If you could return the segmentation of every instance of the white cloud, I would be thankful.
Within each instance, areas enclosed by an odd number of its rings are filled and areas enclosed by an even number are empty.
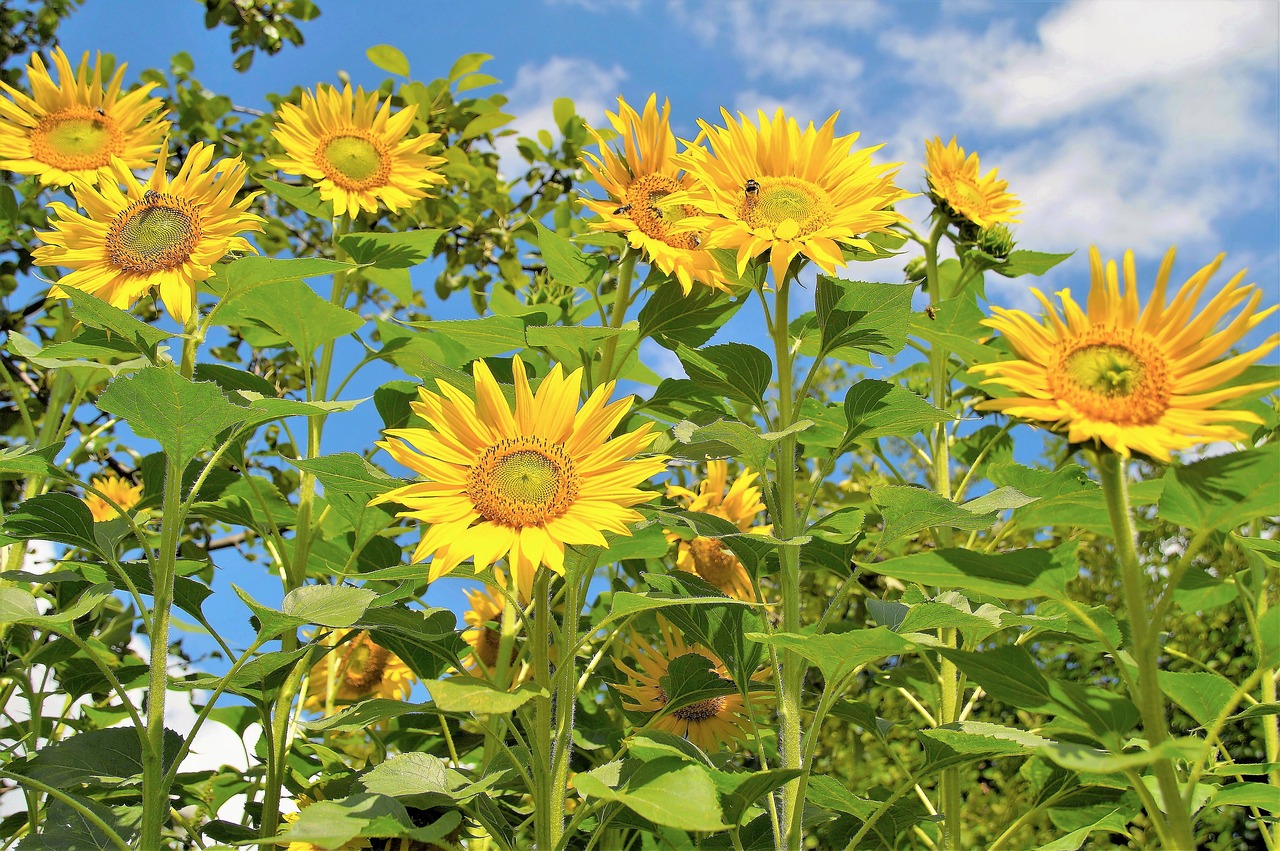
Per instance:
[[[636,12],[642,7],[644,0],[546,0],[550,6],[564,6],[578,8],[591,13],[614,13],[621,9],[629,12]]]

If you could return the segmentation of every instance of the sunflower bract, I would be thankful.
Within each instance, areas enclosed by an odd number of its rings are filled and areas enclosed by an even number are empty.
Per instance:
[[[1167,462],[1171,452],[1211,441],[1240,441],[1246,437],[1233,423],[1262,423],[1253,413],[1219,405],[1275,387],[1275,382],[1230,385],[1231,380],[1280,344],[1279,333],[1253,349],[1219,361],[1244,336],[1278,308],[1258,309],[1263,292],[1254,285],[1240,285],[1244,272],[1237,274],[1197,312],[1197,304],[1225,255],[1221,255],[1190,277],[1169,303],[1165,298],[1176,251],[1169,249],[1159,271],[1154,292],[1145,306],[1140,305],[1133,255],[1127,252],[1123,263],[1123,290],[1114,261],[1104,265],[1096,248],[1090,252],[1092,281],[1086,309],[1080,308],[1066,288],[1058,293],[1062,312],[1039,291],[1031,289],[1046,311],[1042,322],[1022,311],[993,307],[995,315],[983,323],[1000,331],[1018,359],[975,365],[971,371],[986,376],[982,383],[1008,388],[1014,395],[980,403],[978,407],[1041,423],[1066,433],[1069,442],[1100,441],[1124,457],[1136,451]]]

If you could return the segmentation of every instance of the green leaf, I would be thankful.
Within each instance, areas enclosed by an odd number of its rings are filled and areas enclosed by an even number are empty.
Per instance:
[[[1051,745],[1052,741],[1031,732],[990,723],[968,721],[949,724],[929,730],[917,731],[924,744],[926,764],[919,774],[930,774],[948,768],[984,760],[1027,755],[1043,746]]]
[[[974,295],[969,293],[937,303],[932,320],[924,312],[912,313],[909,322],[909,329],[912,334],[950,352],[957,353],[968,363],[980,362],[991,358],[991,350],[979,341],[992,335],[993,331],[980,324],[987,314],[977,305]]]
[[[399,754],[386,760],[362,776],[360,782],[370,792],[395,797],[422,795],[441,795],[450,797],[447,766],[443,761],[433,755],[417,752]]]
[[[846,281],[819,274],[815,303],[816,318],[821,334],[820,354],[826,354],[841,348],[851,348],[887,356],[897,353],[904,345],[914,285],[900,285]]]
[[[445,335],[451,343],[464,348],[467,361],[522,350],[526,344],[524,322],[517,317],[492,315],[481,319],[465,320],[439,320],[404,323],[412,327]]]
[[[137,436],[157,441],[174,462],[183,468],[201,451],[212,446],[213,437],[244,419],[244,409],[232,404],[216,385],[210,382],[193,383],[182,377],[173,366],[146,368],[132,375],[115,378],[99,399],[99,407],[126,420]]]
[[[574,787],[584,795],[620,803],[652,823],[689,831],[717,831],[725,829],[715,783],[705,768],[676,759],[660,759],[633,766],[638,761],[616,762],[607,764],[591,771],[578,773],[574,780]]]
[[[1067,742],[1056,742],[1039,750],[1056,764],[1073,771],[1100,774],[1107,774],[1146,767],[1162,759],[1187,760],[1199,759],[1204,749],[1204,742],[1190,738],[1166,739],[1157,746],[1119,754],[1109,753],[1079,744]]]
[[[774,366],[768,355],[753,346],[739,343],[727,343],[698,349],[679,344],[675,350],[689,378],[709,390],[753,405],[758,409],[763,409],[763,396],[768,389]]]
[[[764,796],[804,773],[797,769],[774,769],[748,773],[712,771],[711,775],[720,794],[720,802],[725,822],[735,825],[740,824],[750,807]]]
[[[571,289],[594,291],[609,265],[608,257],[599,253],[587,255],[577,245],[544,226],[541,222],[535,221],[541,255],[554,282]]]
[[[104,557],[106,556],[94,534],[92,513],[83,501],[68,494],[58,493],[47,493],[23,500],[14,511],[5,518],[3,532],[11,537],[26,540],[34,539],[57,542],[81,548]]]
[[[427,689],[436,707],[444,713],[508,714],[539,694],[538,689],[522,688],[512,691],[499,690],[481,680],[466,675],[442,679],[433,679],[426,683]]]
[[[902,621],[892,628],[901,633],[910,633],[942,628],[955,628],[960,630],[967,644],[971,646],[1005,627],[1004,616],[1012,614],[1007,611],[989,603],[980,604],[976,610],[967,598],[954,591],[947,591],[930,600],[909,606]]]
[[[640,612],[663,609],[675,606],[700,605],[734,605],[745,606],[750,604],[723,596],[706,596],[698,597],[684,596],[663,592],[649,592],[639,593],[627,591],[619,591],[612,594],[609,621],[617,620]]]
[[[1101,489],[1080,466],[1072,464],[1063,466],[1055,470],[1037,469],[1010,462],[990,465],[986,471],[988,477],[997,487],[1012,487],[1029,496],[1037,497],[1037,501],[1016,510],[1014,516],[1025,527],[1067,527],[1078,526],[1109,535],[1111,531],[1110,521]]]
[[[318,188],[310,183],[304,185],[287,183],[267,178],[259,178],[259,183],[269,194],[286,202],[304,213],[323,221],[332,221],[334,210],[332,202],[323,199]],[[265,258],[244,258],[248,259],[267,259]]]
[[[1202,727],[1209,727],[1235,695],[1235,686],[1227,679],[1218,673],[1207,671],[1179,672],[1166,671],[1156,671],[1160,689],[1172,701],[1182,708]]]
[[[281,259],[250,256],[239,259],[219,268],[217,276],[208,282],[210,288],[224,299],[224,303],[233,298],[245,295],[259,287],[274,284],[330,275],[337,271],[353,268],[353,264],[320,258],[293,258]]]
[[[639,331],[642,338],[651,338],[668,349],[674,349],[681,344],[697,348],[707,342],[746,301],[745,297],[732,299],[708,287],[695,287],[686,296],[677,280],[668,280],[657,287],[639,313]]]
[[[220,324],[248,324],[266,327],[277,333],[301,354],[308,356],[321,345],[351,333],[363,326],[365,320],[357,314],[337,306],[321,298],[303,281],[294,279],[259,286],[228,299],[218,318]]]
[[[1027,274],[1039,276],[1044,274],[1055,266],[1072,256],[1073,252],[1062,254],[1047,253],[1022,250],[1015,250],[1010,253],[1003,264],[994,268],[997,273],[1007,277],[1015,277]]]
[[[410,703],[400,700],[381,698],[369,698],[343,709],[333,714],[311,721],[302,722],[302,726],[313,732],[341,732],[362,731],[382,721],[408,714],[433,713],[437,707],[431,703]]]
[[[734,420],[717,420],[707,425],[699,425],[690,421],[683,421],[675,426],[672,432],[678,443],[664,448],[667,453],[692,460],[701,460],[709,458],[737,457],[752,468],[759,470],[764,469],[773,446],[786,435],[801,432],[813,424],[808,420],[800,420],[784,431],[762,433],[753,426]]]
[[[965,504],[959,505],[940,495],[919,487],[905,486],[876,486],[871,488],[872,500],[884,517],[884,526],[880,544],[882,548],[893,542],[927,528],[938,526],[954,528],[964,531],[981,531],[991,528],[996,521],[999,511],[1025,504],[1033,500],[1010,488],[1004,488]]]
[[[1270,442],[1260,447],[1204,459],[1187,466],[1170,466],[1164,477],[1165,484],[1159,503],[1158,515],[1167,521],[1196,530],[1207,529],[1230,530],[1259,517],[1280,514],[1280,496],[1275,483],[1275,474],[1280,468],[1280,442]]]
[[[759,633],[747,634],[748,639],[797,653],[820,669],[827,681],[827,688],[833,688],[851,674],[872,661],[905,652],[914,646],[909,641],[884,627],[839,633],[808,635],[778,633],[771,636]]]
[[[477,52],[462,55],[455,61],[450,70],[447,79],[451,82],[456,81],[462,77],[477,70],[486,62],[494,57],[489,54]]]
[[[366,49],[366,56],[376,67],[395,75],[408,77],[410,73],[410,65],[403,52],[390,44],[380,44]]]
[[[323,849],[339,849],[360,835],[398,836],[410,829],[413,824],[403,804],[388,796],[372,794],[357,794],[338,800],[326,800],[313,803],[301,810],[297,820],[288,830],[276,837],[276,841],[308,844]]]
[[[28,591],[14,587],[0,587],[0,625],[23,622],[41,617],[36,598]]]
[[[1217,789],[1209,802],[1209,806],[1231,806],[1254,807],[1276,814],[1280,814],[1280,788],[1265,783],[1249,782],[1239,782],[1225,785]]]
[[[466,141],[489,133],[515,120],[515,116],[494,110],[477,116],[469,122],[460,134],[458,141]]]
[[[303,623],[310,623],[333,628],[350,628],[361,616],[378,595],[372,589],[330,585],[308,585],[291,590],[285,597],[282,604],[282,613]]]
[[[911,436],[928,426],[954,419],[951,415],[934,407],[920,397],[906,389],[883,381],[868,379],[854,384],[846,394],[844,407],[847,429],[843,441],[845,445],[886,436]]]
[[[544,348],[558,362],[570,367],[585,360],[590,361],[607,339],[614,338],[618,340],[617,344],[624,349],[633,341],[637,334],[635,328],[618,328],[574,325],[570,326],[531,326],[526,329],[526,342],[531,347]]]
[[[401,269],[413,267],[429,260],[440,237],[446,232],[442,229],[419,229],[411,231],[389,233],[379,232],[365,232],[346,234],[339,238],[339,243],[348,253],[354,262],[363,266],[371,265],[381,269]]]
[[[13,478],[24,478],[36,475],[58,476],[62,471],[53,464],[54,459],[64,446],[64,442],[61,441],[55,444],[37,449],[24,444],[4,447],[0,447],[0,479]]]
[[[66,789],[85,783],[96,785],[116,785],[140,775],[143,769],[139,734],[132,726],[88,731],[40,748],[26,763],[10,763],[7,769],[57,788]],[[178,734],[170,730],[164,730],[164,745],[166,761],[170,766],[182,741]]]
[[[96,823],[88,819],[85,815],[62,800],[50,798],[42,817],[39,833],[24,835],[17,847],[17,851],[102,851],[118,851],[119,846],[113,838]],[[115,832],[117,836],[129,843],[140,820],[141,807],[117,805],[109,807],[91,798],[64,792],[81,807],[90,811]]]
[[[922,552],[869,565],[874,572],[901,580],[927,586],[956,589],[1013,600],[1033,599],[1041,597],[1064,598],[1066,583],[1079,575],[1074,542],[1051,551],[1035,548],[1028,548],[1005,553],[989,554],[958,548]]]
[[[132,315],[111,305],[88,292],[73,288],[66,288],[65,292],[72,305],[72,315],[86,325],[113,333],[142,353],[152,357],[158,344],[169,339],[173,335],[143,322]]]

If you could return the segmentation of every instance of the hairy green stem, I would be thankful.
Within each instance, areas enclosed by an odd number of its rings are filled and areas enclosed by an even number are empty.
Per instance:
[[[627,311],[631,302],[631,286],[638,253],[628,248],[621,259],[613,304],[608,327],[615,329],[621,328],[625,321]],[[618,335],[611,335],[604,340],[599,383],[603,383],[614,379],[614,363],[618,342]]]
[[[539,569],[535,576],[533,590],[533,620],[531,653],[536,684],[543,693],[534,698],[535,728],[530,744],[532,757],[535,843],[538,851],[550,851],[555,847],[563,828],[563,809],[551,800],[550,749],[552,738],[552,686],[549,654],[551,609],[550,586],[550,574],[548,570]]]
[[[584,582],[589,582],[595,563],[594,558],[585,576],[565,574],[565,595],[559,652],[555,674],[555,734],[552,762],[551,801],[553,810],[560,813],[553,839],[559,846],[563,836],[563,816],[570,761],[573,749],[572,737],[577,701],[576,648]]]
[[[1154,749],[1170,738],[1162,693],[1157,680],[1159,665],[1157,640],[1160,624],[1151,621],[1148,600],[1154,600],[1153,589],[1139,561],[1136,549],[1136,533],[1131,514],[1127,469],[1119,456],[1107,448],[1095,452],[1095,459],[1114,534],[1116,553],[1121,569],[1122,598],[1127,611],[1133,647],[1133,656],[1138,672],[1137,692],[1133,697],[1138,706],[1149,749]],[[1157,759],[1152,767],[1163,801],[1164,813],[1157,809],[1149,813],[1152,819],[1164,825],[1172,848],[1193,850],[1196,846],[1192,818],[1182,799],[1173,760],[1166,756]]]

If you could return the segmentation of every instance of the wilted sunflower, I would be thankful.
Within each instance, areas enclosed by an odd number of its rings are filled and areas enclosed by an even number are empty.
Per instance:
[[[675,164],[676,140],[670,129],[669,119],[670,103],[666,100],[659,116],[655,94],[650,96],[641,116],[619,96],[619,113],[606,113],[622,140],[623,152],[609,148],[599,133],[591,131],[601,149],[600,158],[584,151],[584,166],[611,197],[606,201],[580,200],[583,204],[601,217],[601,221],[591,223],[592,229],[625,234],[632,248],[640,250],[667,275],[675,275],[685,293],[689,294],[695,281],[719,290],[728,290],[723,273],[712,254],[699,248],[700,235],[693,232],[675,232],[672,227],[686,216],[698,214],[696,207],[664,203],[672,193],[691,187],[693,181]]]
[[[341,704],[351,703],[372,697],[400,700],[407,699],[417,678],[412,671],[398,656],[375,643],[367,631],[361,631],[354,638],[342,644],[315,664],[311,669],[303,707],[309,711],[323,712],[327,706],[331,666],[335,682],[334,701]],[[337,645],[351,630],[339,629],[326,636],[321,643],[330,646]]]
[[[345,86],[341,92],[332,86],[319,85],[314,96],[304,91],[301,105],[285,103],[280,106],[280,118],[272,132],[283,147],[286,155],[268,160],[271,165],[287,173],[305,176],[316,182],[322,199],[333,203],[335,216],[355,215],[359,211],[377,212],[380,204],[393,213],[412,205],[416,200],[426,197],[429,186],[444,184],[446,178],[432,170],[446,160],[423,152],[440,138],[433,132],[405,138],[417,113],[416,105],[408,105],[392,116],[390,98],[379,104],[377,94]]]
[[[371,504],[397,502],[411,509],[398,514],[429,525],[413,555],[415,563],[433,555],[428,579],[434,581],[471,556],[478,572],[505,555],[523,599],[529,600],[535,572],[541,564],[562,575],[565,545],[606,545],[603,530],[630,536],[628,524],[642,519],[631,507],[657,496],[634,487],[666,468],[666,458],[629,459],[656,439],[649,424],[610,440],[610,435],[631,407],[631,398],[607,403],[615,383],[600,385],[578,411],[581,368],[566,376],[556,364],[533,395],[520,357],[514,358],[515,414],[484,361],[475,362],[475,401],[440,379],[439,394],[421,388],[412,408],[430,427],[387,430],[390,439],[377,443],[402,464],[423,476],[425,481],[400,487],[374,499]]]
[[[740,275],[751,259],[768,250],[775,283],[780,284],[793,257],[804,254],[830,275],[844,263],[841,245],[875,251],[875,247],[858,235],[888,232],[890,226],[904,219],[889,206],[910,195],[893,184],[896,165],[874,165],[870,155],[880,147],[852,150],[858,134],[835,137],[835,114],[818,130],[810,123],[804,131],[779,108],[771,121],[761,110],[758,127],[743,113],[737,121],[723,108],[724,128],[699,122],[712,151],[694,145],[675,159],[694,180],[693,188],[670,199],[696,207],[704,215],[687,218],[677,227],[705,230],[702,248],[735,248]]]
[[[753,526],[756,517],[766,509],[761,500],[761,489],[753,484],[759,474],[745,472],[728,485],[728,466],[724,460],[714,460],[707,463],[707,474],[696,493],[680,486],[668,486],[667,496],[677,500],[684,509],[715,515],[731,522],[741,531],[760,534],[770,534],[772,526]],[[678,542],[676,567],[694,573],[736,599],[753,603],[756,599],[751,578],[739,559],[717,539],[700,536],[688,541],[669,531],[666,536],[669,542]]]
[[[133,508],[140,501],[143,488],[143,484],[136,484],[113,473],[109,473],[103,476],[96,476],[90,479],[90,483],[114,502],[122,509],[126,511]],[[118,511],[97,494],[89,493],[82,499],[91,511],[94,522],[106,522],[120,515]]]
[[[87,291],[123,310],[157,287],[161,302],[177,322],[186,323],[196,310],[196,283],[213,276],[213,265],[231,251],[256,252],[241,233],[262,230],[263,219],[247,210],[258,193],[250,193],[237,202],[236,197],[243,185],[246,169],[238,156],[212,163],[213,148],[196,142],[172,181],[165,171],[166,152],[145,184],[139,182],[123,161],[115,160],[118,183],[104,180],[99,188],[74,184],[72,192],[85,215],[59,202],[52,203],[51,231],[37,234],[47,244],[34,251],[37,264],[62,266],[72,270],[50,290],[50,297],[64,297],[68,288]]]
[[[953,137],[945,147],[938,137],[926,141],[926,172],[932,196],[948,208],[948,212],[984,228],[998,223],[1019,221],[1013,216],[1022,206],[1015,196],[1007,192],[1007,181],[997,179],[997,169],[992,169],[984,176],[980,176],[978,153],[966,154]]]
[[[669,701],[660,681],[667,675],[672,660],[693,653],[707,660],[711,669],[722,679],[730,679],[725,667],[712,652],[698,645],[687,645],[679,632],[660,616],[657,620],[662,643],[655,645],[632,630],[627,646],[641,670],[636,670],[615,658],[614,665],[631,679],[631,685],[614,684],[613,688],[635,701],[622,704],[628,710],[649,713],[661,712]],[[734,692],[689,704],[666,714],[652,723],[653,727],[685,738],[705,751],[713,752],[736,740],[745,742],[751,735],[750,711],[739,692]],[[763,670],[752,679],[760,679],[768,674]]]
[[[155,163],[159,146],[169,126],[162,113],[152,115],[161,105],[160,99],[147,97],[157,83],[147,83],[122,96],[121,87],[126,65],[118,66],[104,90],[100,54],[90,69],[87,51],[75,73],[61,48],[55,47],[50,55],[59,74],[56,84],[39,55],[33,55],[27,71],[31,97],[0,81],[0,86],[12,100],[0,99],[0,167],[19,174],[38,176],[42,184],[68,185],[77,180],[93,185],[100,181],[111,182],[116,178],[111,162],[117,157],[130,169],[147,167]]]
[[[1241,286],[1242,270],[1196,314],[1196,303],[1224,258],[1223,254],[1191,276],[1168,305],[1164,299],[1176,251],[1169,249],[1159,270],[1154,292],[1144,308],[1140,306],[1132,252],[1124,257],[1124,288],[1122,293],[1114,260],[1104,266],[1097,249],[1091,249],[1092,284],[1085,312],[1066,289],[1059,292],[1063,314],[1039,291],[1031,290],[1046,310],[1043,323],[1022,311],[992,307],[996,315],[983,323],[1000,331],[1019,359],[975,365],[972,371],[990,376],[982,382],[1010,388],[1016,395],[983,402],[977,407],[1048,424],[1065,432],[1071,443],[1097,439],[1125,457],[1133,450],[1168,462],[1171,451],[1210,441],[1240,441],[1246,436],[1229,423],[1261,423],[1254,413],[1215,407],[1222,403],[1274,387],[1274,382],[1227,386],[1228,382],[1280,343],[1280,334],[1247,352],[1213,363],[1277,308],[1257,311],[1263,292],[1252,284]],[[1232,310],[1244,303],[1239,313],[1215,332]]]

